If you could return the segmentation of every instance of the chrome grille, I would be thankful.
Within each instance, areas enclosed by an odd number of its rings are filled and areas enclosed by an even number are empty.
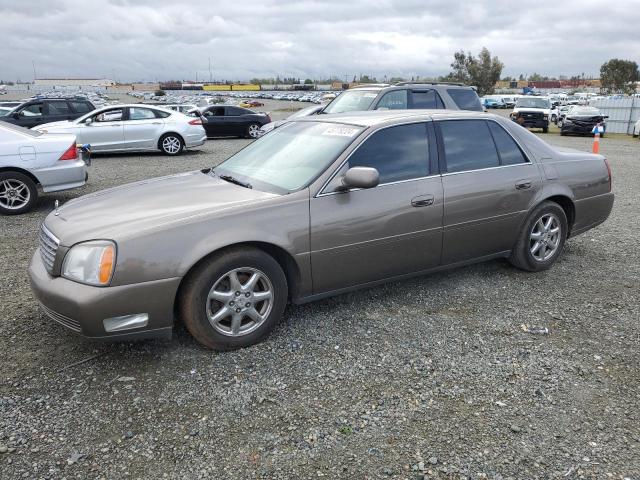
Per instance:
[[[81,333],[81,327],[79,322],[66,316],[52,310],[44,305],[45,304],[40,303],[41,307],[47,316],[56,322],[69,329],[77,333]]]
[[[42,223],[40,230],[39,241],[40,239],[40,252],[42,259],[49,274],[52,274],[56,255],[59,245],[59,241]]]

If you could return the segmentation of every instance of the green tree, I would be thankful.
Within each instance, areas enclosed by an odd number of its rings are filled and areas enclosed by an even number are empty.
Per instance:
[[[634,61],[618,59],[611,59],[603,64],[600,69],[600,78],[602,86],[607,92],[616,92],[633,93],[635,90],[635,83],[640,78],[640,74],[638,68],[638,64]]]
[[[304,84],[308,84],[306,85],[312,84],[314,83],[312,79],[307,78],[306,80],[305,78]]]
[[[493,93],[495,90],[495,84],[500,78],[504,65],[496,56],[492,57],[488,49],[484,46],[476,58],[469,51],[466,55],[461,49],[459,52],[454,53],[454,60],[451,65],[452,71],[445,79],[451,81],[455,81],[476,86],[480,96]]]

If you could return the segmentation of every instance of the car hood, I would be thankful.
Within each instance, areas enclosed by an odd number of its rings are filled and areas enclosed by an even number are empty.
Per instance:
[[[142,231],[180,222],[187,222],[197,216],[218,214],[228,209],[264,201],[279,195],[246,188],[225,181],[203,172],[198,171],[145,180],[86,195],[70,201],[59,208],[58,212],[52,212],[45,221],[47,228],[60,239],[61,245],[70,246],[81,241],[93,239],[110,239],[117,240],[131,237]]]

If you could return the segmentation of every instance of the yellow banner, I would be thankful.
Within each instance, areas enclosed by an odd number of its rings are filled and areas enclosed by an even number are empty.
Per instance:
[[[260,85],[252,84],[233,84],[231,89],[235,91],[256,91],[261,90]]]
[[[231,89],[231,85],[205,85],[201,88],[205,91],[230,91]]]

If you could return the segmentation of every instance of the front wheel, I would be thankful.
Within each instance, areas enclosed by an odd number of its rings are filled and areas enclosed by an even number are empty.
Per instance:
[[[548,133],[548,127],[543,127],[542,130],[543,133]]]
[[[253,123],[248,125],[246,133],[246,137],[248,138],[252,138],[254,139],[259,137],[260,136],[259,132],[261,127],[259,124]]]
[[[184,147],[184,143],[181,137],[175,134],[166,134],[159,140],[160,150],[167,155],[173,156],[177,155],[181,153]]]
[[[252,345],[261,341],[273,330],[281,317],[285,307],[288,295],[287,281],[282,269],[275,259],[262,251],[254,248],[239,248],[225,251],[206,260],[189,275],[181,291],[179,298],[179,313],[186,327],[197,341],[207,347],[216,350],[230,350]]]
[[[24,213],[32,209],[37,201],[38,191],[35,183],[31,178],[24,174],[19,172],[2,172],[0,175],[0,213],[7,215],[16,215]]]
[[[528,218],[521,232],[509,258],[510,263],[518,268],[528,271],[541,271],[550,268],[562,252],[568,233],[568,224],[565,212],[556,202],[546,201],[535,208]]]

